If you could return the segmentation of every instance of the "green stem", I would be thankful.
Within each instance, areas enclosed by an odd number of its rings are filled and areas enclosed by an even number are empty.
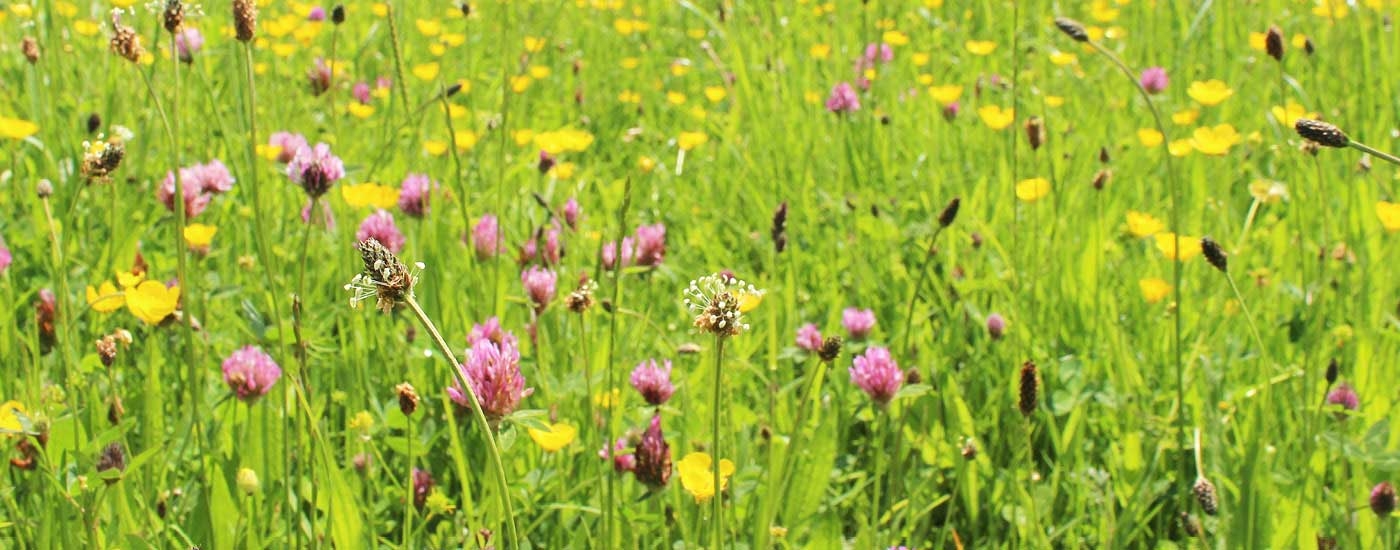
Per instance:
[[[517,530],[510,495],[509,483],[504,469],[496,439],[495,431],[486,417],[479,400],[454,353],[431,320],[423,310],[414,297],[410,295],[404,301],[431,337],[438,348],[450,361],[454,375],[470,401],[473,415],[483,431],[483,436],[486,440],[497,487],[508,538],[506,548],[520,548],[520,541]]]
[[[612,457],[617,425],[615,413],[619,405],[612,398],[612,393],[615,386],[615,359],[617,355],[617,329],[621,311],[620,294],[622,282],[622,272],[621,243],[627,231],[627,215],[631,200],[632,181],[629,177],[624,184],[623,200],[619,208],[616,246],[617,254],[613,269],[614,284],[611,302],[611,311],[606,383],[603,393],[607,400],[606,412],[607,418],[606,422],[608,457]],[[604,518],[604,546],[616,547],[613,536],[617,534],[614,529],[615,513],[614,507],[617,475],[606,475]]]
[[[414,495],[413,472],[415,464],[413,453],[413,422],[410,417],[407,422],[405,440],[407,452],[408,464],[406,482],[407,494],[403,514],[403,531],[402,548],[411,548],[409,541],[412,530],[412,521],[414,502]]]
[[[915,306],[918,298],[918,294],[926,283],[928,276],[928,266],[935,254],[935,246],[938,237],[946,227],[941,225],[934,232],[924,258],[919,267],[918,279],[910,294],[908,301],[906,319],[903,332],[904,344],[903,348],[907,356],[911,354],[910,344],[912,340],[911,332]]]
[[[725,337],[721,335],[716,335],[716,344],[714,368],[714,389],[712,407],[712,428],[713,440],[711,452],[712,457],[711,466],[713,477],[712,515],[713,547],[717,549],[724,547],[722,481],[720,464],[721,448],[721,432],[723,373],[723,364]]]
[[[1349,141],[1349,146],[1356,149],[1396,165],[1400,165],[1400,157],[1391,154],[1371,147],[1363,143],[1355,141]]]
[[[1181,288],[1182,262],[1178,259],[1173,259],[1173,295],[1178,296],[1178,305],[1173,311],[1173,354],[1175,371],[1178,414],[1176,419],[1179,441],[1185,445],[1186,435],[1187,416],[1185,397],[1185,375],[1183,361],[1182,338],[1182,316],[1181,311],[1187,301],[1181,298]],[[1170,136],[1157,108],[1146,89],[1142,86],[1134,72],[1115,54],[1095,41],[1086,42],[1110,60],[1136,89],[1146,104],[1158,130],[1163,136],[1164,143],[1170,143]],[[1174,176],[1171,155],[1163,155],[1170,200],[1169,220],[1174,236],[1174,251],[1181,251],[1180,202],[1180,187]],[[1183,471],[1190,466],[1183,463]]]

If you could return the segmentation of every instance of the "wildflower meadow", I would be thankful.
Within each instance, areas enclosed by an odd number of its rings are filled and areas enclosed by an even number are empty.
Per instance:
[[[1397,0],[477,0],[304,2],[297,0],[0,0],[0,548],[857,548],[1400,548],[1400,430],[1392,430],[1400,352],[1400,48]]]

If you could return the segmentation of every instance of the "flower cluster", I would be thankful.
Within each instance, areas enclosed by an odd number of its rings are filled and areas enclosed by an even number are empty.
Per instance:
[[[626,237],[622,240],[620,251],[616,242],[610,242],[603,246],[601,259],[603,268],[611,270],[620,257],[623,267],[633,265],[654,267],[660,265],[664,261],[666,228],[663,223],[639,226],[632,237]]]
[[[295,183],[301,186],[308,196],[314,200],[324,195],[334,183],[345,176],[342,160],[331,153],[330,146],[324,143],[319,143],[312,147],[304,146],[294,152],[286,170],[287,176]]]
[[[269,392],[273,385],[280,379],[282,371],[272,358],[258,347],[246,346],[235,351],[226,358],[222,364],[222,369],[224,381],[239,399],[247,403],[253,403]]]
[[[468,352],[467,360],[462,364],[460,374],[468,381],[488,421],[494,425],[517,408],[521,400],[533,393],[533,388],[525,388],[526,381],[519,367],[520,355],[513,338],[504,338],[500,344],[486,339],[477,340]],[[446,389],[449,397],[461,407],[471,407],[471,401],[458,382],[454,381],[453,386]]]
[[[231,191],[235,180],[226,166],[217,158],[206,163],[180,168],[178,172],[178,185],[181,190],[186,218],[191,219],[202,213],[216,196]],[[177,176],[175,172],[169,172],[156,191],[157,198],[169,211],[174,212],[176,207]]]
[[[693,326],[705,333],[710,333],[719,336],[735,336],[750,328],[744,321],[744,314],[756,307],[763,293],[752,285],[724,274],[716,273],[690,282],[686,290],[684,303],[695,315]]]

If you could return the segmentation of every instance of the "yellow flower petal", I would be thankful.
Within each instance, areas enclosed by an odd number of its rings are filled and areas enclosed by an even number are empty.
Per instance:
[[[1131,210],[1126,213],[1127,225],[1130,233],[1136,237],[1141,238],[1151,236],[1165,230],[1165,225],[1158,219],[1148,214],[1137,211]]]
[[[574,440],[577,434],[577,429],[571,425],[559,423],[548,424],[548,430],[533,428],[528,429],[531,439],[546,452],[556,452],[568,445]]]
[[[149,325],[154,325],[158,324],[175,311],[178,304],[180,293],[180,287],[167,288],[162,282],[148,280],[127,292],[126,300],[128,309],[133,315]]]
[[[997,45],[996,42],[979,40],[969,40],[965,42],[965,47],[968,52],[980,56],[985,56],[990,54],[996,49]]]
[[[18,432],[23,432],[25,428],[22,418],[27,418],[23,404],[18,401],[11,400],[0,404],[0,435],[7,435]]]
[[[981,120],[990,128],[994,130],[1001,130],[1011,125],[1015,119],[1015,108],[1010,108],[1004,109],[996,105],[988,105],[979,108],[977,112]]]
[[[1385,201],[1380,201],[1376,203],[1375,211],[1383,226],[1389,233],[1400,232],[1400,203],[1393,203]]]
[[[1034,202],[1048,195],[1050,191],[1050,182],[1044,178],[1032,178],[1019,181],[1016,185],[1015,193],[1018,199],[1030,203]]]
[[[1192,83],[1188,89],[1188,95],[1193,99],[1199,103],[1206,106],[1214,106],[1224,101],[1233,95],[1234,91],[1222,81],[1217,79],[1213,79],[1206,81],[1197,81]]]
[[[105,280],[97,289],[89,285],[86,290],[86,300],[89,306],[94,310],[100,313],[108,313],[116,310],[125,305],[125,296],[119,292],[114,284]]]
[[[427,63],[416,65],[411,70],[413,75],[423,81],[432,81],[437,77],[440,71],[440,64],[436,62]]]
[[[1154,304],[1159,302],[1171,293],[1172,287],[1167,281],[1159,278],[1147,278],[1139,281],[1139,288],[1144,299],[1150,304]]]
[[[35,134],[39,129],[38,125],[32,122],[25,120],[0,116],[0,137],[4,137],[17,140],[21,140],[29,137]]]
[[[1172,232],[1162,232],[1155,235],[1156,246],[1167,259],[1186,261],[1191,259],[1200,254],[1202,250],[1199,238],[1183,235],[1179,237],[1179,252],[1177,248],[1177,235]]]
[[[1154,148],[1158,146],[1163,142],[1164,138],[1163,134],[1158,130],[1150,128],[1142,128],[1137,131],[1137,137],[1143,146],[1149,148]]]

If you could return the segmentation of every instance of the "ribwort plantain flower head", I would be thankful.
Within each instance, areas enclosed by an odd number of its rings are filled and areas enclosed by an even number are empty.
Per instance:
[[[360,303],[372,297],[376,299],[376,308],[387,313],[392,311],[396,305],[412,297],[414,288],[419,278],[419,272],[423,267],[421,263],[415,265],[417,269],[411,270],[393,253],[373,237],[356,244],[364,264],[364,271],[358,274],[344,288],[352,293],[350,300],[351,308],[357,308]]]
[[[1295,123],[1294,127],[1297,134],[1305,139],[1323,146],[1338,148],[1343,148],[1349,145],[1350,139],[1343,131],[1333,124],[1314,119],[1300,118]]]
[[[713,334],[719,337],[736,336],[751,327],[744,321],[744,314],[754,307],[763,293],[750,284],[727,275],[717,273],[691,281],[685,292],[686,297],[684,302],[690,311],[695,314],[693,324],[700,332]]]

